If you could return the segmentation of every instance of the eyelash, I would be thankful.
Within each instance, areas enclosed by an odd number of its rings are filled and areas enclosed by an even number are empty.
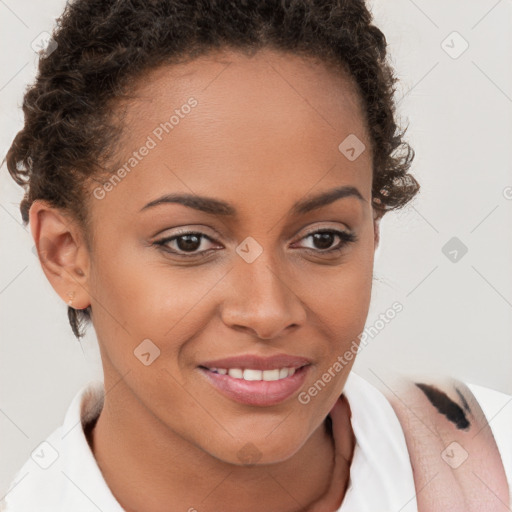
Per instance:
[[[206,250],[190,254],[184,253],[169,249],[166,245],[168,243],[188,235],[197,235],[200,239],[204,238],[214,243],[214,240],[208,236],[200,232],[194,231],[180,233],[171,237],[167,237],[156,241],[151,244],[159,247],[159,248],[167,253],[171,253],[181,258],[201,258],[207,256],[211,250]],[[310,237],[316,234],[327,233],[331,233],[337,235],[341,240],[337,247],[325,250],[306,248],[307,251],[319,254],[332,254],[342,251],[348,244],[356,242],[358,239],[355,234],[334,229],[324,228],[309,233],[304,236],[300,240]]]

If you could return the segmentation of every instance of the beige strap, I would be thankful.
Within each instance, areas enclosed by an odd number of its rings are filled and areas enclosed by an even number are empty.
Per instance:
[[[479,404],[469,388],[462,382],[449,378],[421,380],[395,376],[386,379],[386,386],[378,386],[390,402],[402,426],[413,470],[419,512],[502,512],[510,509],[510,495],[503,463],[491,429]]]

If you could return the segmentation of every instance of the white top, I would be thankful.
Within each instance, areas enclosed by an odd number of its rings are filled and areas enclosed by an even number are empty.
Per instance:
[[[93,381],[80,389],[73,399],[66,413],[63,424],[32,452],[31,456],[16,474],[0,507],[1,512],[124,512],[107,485],[97,464],[83,431],[83,423],[97,416],[101,410],[103,393],[103,381]],[[339,512],[362,512],[389,511],[416,512],[417,508],[412,470],[402,428],[390,404],[381,392],[352,371],[343,390],[352,410],[352,426],[356,441],[350,472],[349,486]],[[512,490],[512,396],[481,386],[469,385],[489,421],[503,460],[509,485]]]

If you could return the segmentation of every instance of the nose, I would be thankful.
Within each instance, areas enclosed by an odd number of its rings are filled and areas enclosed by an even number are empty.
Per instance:
[[[225,285],[229,295],[224,295],[221,310],[222,321],[229,327],[239,331],[246,331],[261,339],[269,340],[288,333],[291,329],[295,329],[304,324],[307,315],[305,307],[293,286],[293,277],[267,255],[270,251],[264,251],[253,263],[248,263],[241,258],[235,262],[235,266],[229,274],[229,278]]]

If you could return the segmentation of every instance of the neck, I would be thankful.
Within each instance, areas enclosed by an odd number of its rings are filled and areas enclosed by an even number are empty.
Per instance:
[[[161,423],[131,392],[122,379],[114,389],[105,396],[104,406],[95,425],[91,425],[88,440],[106,482],[117,500],[126,511],[169,512],[189,510],[203,512],[214,511],[233,512],[243,510],[247,512],[265,511],[294,512],[311,510],[310,505],[315,502],[314,510],[335,510],[341,502],[347,487],[349,472],[349,466],[335,468],[334,442],[324,422],[291,458],[280,463],[246,466],[239,466],[221,461],[199,447],[190,443]],[[346,437],[353,450],[351,428]]]

